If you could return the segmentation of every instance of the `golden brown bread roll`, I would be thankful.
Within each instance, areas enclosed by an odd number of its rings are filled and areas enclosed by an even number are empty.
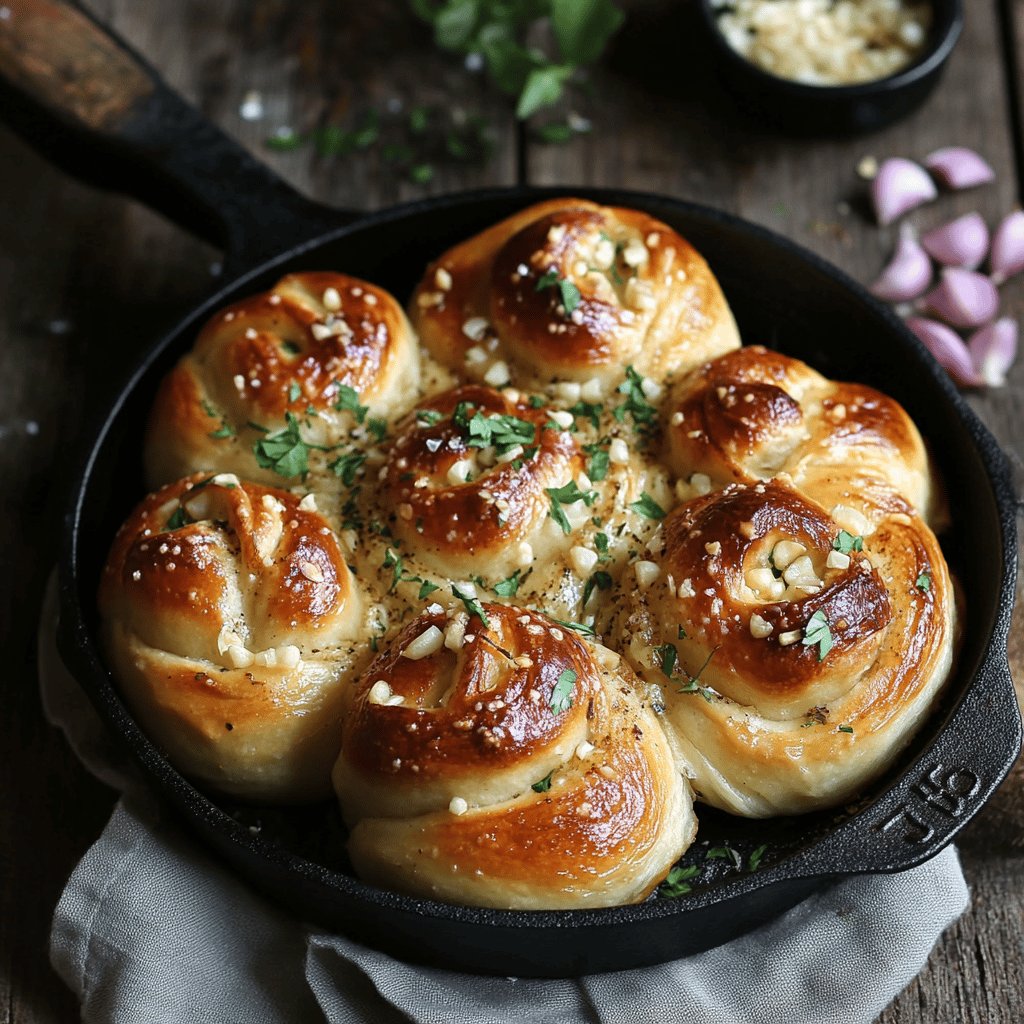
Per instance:
[[[797,360],[759,346],[748,346],[704,364],[680,382],[662,409],[667,423],[666,460],[680,477],[694,482],[694,493],[735,481],[749,483],[786,474],[793,486],[830,510],[842,506],[857,527],[863,515],[875,519],[902,508],[906,501],[928,521],[936,503],[927,454],[916,427],[898,402],[864,385],[833,382]]]
[[[500,386],[509,380],[525,388],[558,379],[578,381],[596,380],[606,393],[620,381],[624,366],[632,364],[640,373],[662,380],[740,345],[737,330],[724,296],[703,258],[670,227],[642,212],[568,198],[551,200],[529,207],[450,250],[429,266],[411,301],[410,316],[426,347],[438,361],[467,377]]]
[[[99,601],[107,659],[134,714],[180,770],[198,782],[232,794],[261,800],[290,802],[318,799],[330,792],[330,769],[339,749],[338,722],[345,676],[366,661],[367,605],[345,563],[335,535],[315,509],[315,500],[247,483],[228,473],[211,478],[197,474],[151,494],[136,508],[117,535],[102,576]]]
[[[609,642],[619,645],[648,683],[663,690],[664,724],[678,743],[700,797],[723,809],[754,817],[801,812],[842,803],[883,772],[906,745],[948,675],[953,653],[955,603],[949,574],[934,534],[908,509],[890,514],[863,537],[845,532],[821,507],[779,483],[737,484],[677,507],[644,554],[650,569],[647,587],[622,590],[609,629]]]
[[[303,460],[329,486],[332,476],[325,467],[338,456],[335,447],[347,440],[366,441],[367,422],[403,411],[419,380],[419,350],[406,316],[394,298],[383,289],[353,277],[326,272],[288,274],[270,290],[241,301],[216,314],[201,331],[194,347],[164,380],[155,401],[145,437],[145,465],[150,486],[158,486],[194,471],[231,470],[244,478],[275,484],[300,484],[301,473],[287,460],[272,466],[253,449],[268,436],[294,427],[310,446]]]
[[[484,617],[428,613],[411,622],[363,675],[345,731],[333,779],[345,816],[352,827],[349,850],[359,876],[388,888],[472,905],[532,909],[611,905],[639,901],[653,889],[692,840],[696,826],[689,793],[654,714],[637,697],[631,672],[617,656],[601,647],[591,647],[544,616],[508,606],[484,604]]]

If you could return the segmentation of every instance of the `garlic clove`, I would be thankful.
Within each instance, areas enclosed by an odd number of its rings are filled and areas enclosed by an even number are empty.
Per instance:
[[[982,382],[974,367],[967,347],[961,338],[950,327],[936,321],[919,317],[911,317],[906,320],[907,326],[958,384],[970,387],[979,386]]]
[[[882,225],[888,225],[913,208],[936,198],[938,193],[934,183],[926,172],[917,164],[902,158],[889,158],[882,163],[871,185],[871,195],[878,222]]]
[[[924,164],[939,181],[947,188],[957,190],[969,188],[995,181],[995,173],[991,166],[976,152],[965,147],[946,147],[935,151],[925,158]]]
[[[996,287],[988,277],[976,272],[957,267],[947,267],[942,272],[938,286],[925,297],[924,302],[930,311],[952,326],[963,328],[977,327],[994,318],[999,309],[999,296]]]
[[[1015,319],[1007,317],[995,321],[979,329],[968,339],[967,346],[974,366],[981,379],[989,386],[997,387],[1005,384],[1007,371],[1013,363],[1016,356],[1018,337],[1018,325]]]
[[[892,258],[869,289],[878,298],[892,302],[906,302],[917,298],[930,286],[932,279],[932,268],[927,254],[909,230],[903,230]]]
[[[983,218],[976,212],[960,217],[925,234],[921,239],[921,246],[938,262],[947,266],[961,267],[974,270],[981,264],[988,252],[990,237],[988,228]]]
[[[1024,269],[1024,212],[1017,210],[1006,216],[999,224],[994,235],[990,256],[990,268],[992,280],[998,285]]]

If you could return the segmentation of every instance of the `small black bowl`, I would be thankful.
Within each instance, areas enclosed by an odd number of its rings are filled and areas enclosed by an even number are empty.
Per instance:
[[[925,48],[918,59],[893,75],[867,82],[838,86],[810,85],[779,77],[762,70],[731,47],[717,25],[717,11],[711,0],[699,0],[698,7],[717,51],[717,66],[725,87],[732,95],[740,109],[762,122],[766,121],[787,132],[804,135],[838,135],[862,133],[879,129],[909,114],[923,102],[939,81],[943,69],[963,29],[964,9],[962,0],[932,0],[933,20]]]

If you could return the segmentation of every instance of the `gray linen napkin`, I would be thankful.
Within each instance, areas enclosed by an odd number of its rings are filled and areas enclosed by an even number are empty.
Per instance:
[[[346,939],[311,928],[255,893],[167,820],[111,744],[83,694],[61,665],[53,646],[54,589],[51,585],[40,629],[40,677],[44,710],[89,769],[124,793],[107,827],[73,873],[55,911],[50,952],[53,965],[79,999],[86,1024],[172,1024],[286,1022],[461,1024],[620,1024],[854,1024],[870,1022],[921,969],[940,933],[965,911],[969,894],[953,847],[904,874],[854,877],[814,896],[761,929],[711,951],[665,965],[564,981],[484,978],[406,964]]]

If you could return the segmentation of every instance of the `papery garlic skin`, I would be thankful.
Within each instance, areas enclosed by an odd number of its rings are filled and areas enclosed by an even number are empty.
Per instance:
[[[872,201],[879,224],[888,225],[913,208],[937,198],[938,193],[934,183],[925,170],[917,164],[904,158],[888,158],[880,166],[871,186]]]
[[[977,327],[996,317],[999,307],[999,296],[996,287],[988,277],[976,272],[956,267],[948,267],[943,270],[938,286],[926,296],[924,302],[927,308],[951,326],[962,328]]]
[[[947,188],[954,190],[966,189],[995,181],[995,172],[985,159],[976,152],[965,147],[946,147],[935,151],[927,156],[923,162],[933,175],[938,180]]]
[[[958,385],[970,387],[979,386],[984,382],[976,371],[966,344],[953,330],[944,324],[922,317],[907,318],[906,325],[925,346]]]
[[[946,266],[960,267],[973,270],[980,266],[989,250],[990,234],[987,226],[980,214],[974,212],[962,216],[923,235],[921,241],[922,248],[938,262]]]
[[[995,284],[1000,285],[1008,279],[1024,269],[1024,211],[1017,210],[1006,216],[997,227],[993,238],[989,262],[991,277]]]
[[[903,231],[892,258],[869,288],[872,294],[881,299],[896,303],[907,302],[920,297],[932,282],[932,268],[928,255],[914,237],[912,232],[908,229]]]
[[[1015,319],[1006,316],[977,330],[969,339],[967,345],[975,370],[986,385],[993,387],[1005,386],[1007,372],[1015,360],[1018,344],[1018,325]]]

